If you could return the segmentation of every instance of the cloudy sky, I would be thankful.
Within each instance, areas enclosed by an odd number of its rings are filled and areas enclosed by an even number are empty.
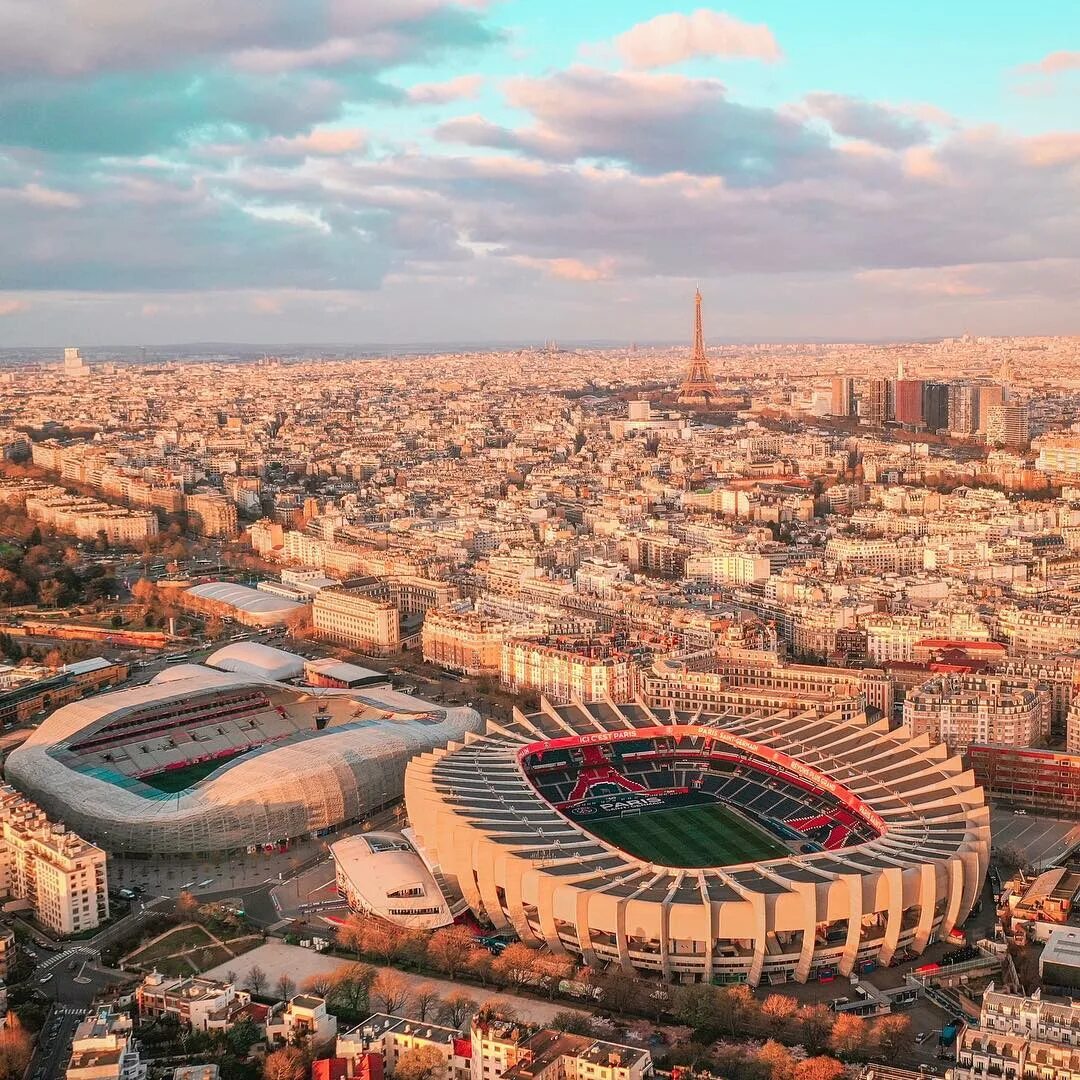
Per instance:
[[[642,0],[0,0],[0,344],[149,343],[204,340],[346,342],[577,339],[668,340],[685,337],[694,286],[704,292],[712,340],[914,337],[958,333],[1080,333],[1080,5],[1074,0],[915,0],[889,5],[850,0],[736,2],[717,9]]]

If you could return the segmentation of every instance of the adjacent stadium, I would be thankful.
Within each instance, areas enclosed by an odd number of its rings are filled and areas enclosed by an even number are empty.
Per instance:
[[[443,708],[388,689],[341,690],[292,685],[256,674],[259,667],[274,650],[252,651],[246,671],[228,672],[197,664],[180,664],[146,684],[86,698],[58,709],[6,760],[6,780],[28,794],[51,816],[112,853],[138,857],[217,856],[281,846],[294,839],[325,833],[364,820],[375,810],[401,798],[405,764],[413,756],[481,729],[480,716],[470,708]],[[236,646],[221,659],[236,661]]]
[[[747,716],[655,712],[641,702],[552,705],[489,727],[488,732],[412,759],[404,785],[413,841],[455,908],[467,906],[480,918],[592,965],[612,964],[678,981],[802,981],[913,956],[966,919],[981,890],[990,851],[989,812],[980,789],[960,760],[924,737],[911,740],[862,714],[787,711]]]

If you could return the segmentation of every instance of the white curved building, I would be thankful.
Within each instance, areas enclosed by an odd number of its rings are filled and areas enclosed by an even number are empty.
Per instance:
[[[331,845],[339,891],[354,912],[374,915],[403,927],[420,930],[433,930],[453,923],[453,914],[431,872],[407,839],[399,833],[370,832],[344,838]]]
[[[278,681],[298,678],[304,674],[306,660],[301,656],[253,641],[232,642],[215,651],[206,658],[205,665],[216,669]]]
[[[194,586],[181,593],[179,599],[182,604],[236,619],[240,623],[263,628],[282,625],[306,609],[306,605],[269,592],[228,581],[213,581]]]
[[[176,666],[149,684],[86,698],[57,710],[6,760],[6,780],[31,796],[51,816],[113,853],[149,855],[216,855],[279,843],[363,820],[374,810],[401,797],[405,765],[411,757],[481,729],[480,715],[468,708],[442,709],[406,695],[375,689],[357,691],[298,688],[250,675],[224,673],[195,664]]]
[[[406,774],[406,802],[417,846],[440,880],[457,889],[479,918],[597,966],[610,963],[680,981],[805,980],[828,969],[847,975],[865,962],[884,964],[915,953],[965,920],[981,891],[990,849],[989,812],[980,789],[959,758],[924,737],[911,740],[861,716],[791,710],[748,717],[653,712],[639,700],[636,704],[551,705],[453,745],[412,759]],[[715,834],[684,826],[690,809],[725,822]],[[731,859],[735,833],[758,847],[753,862]]]

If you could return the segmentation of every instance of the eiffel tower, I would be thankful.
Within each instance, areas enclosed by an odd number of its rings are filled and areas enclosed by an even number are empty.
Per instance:
[[[688,371],[679,393],[679,402],[696,403],[708,403],[719,395],[719,389],[711,372],[705,348],[702,323],[702,297],[699,289],[695,291],[695,322],[693,350]]]

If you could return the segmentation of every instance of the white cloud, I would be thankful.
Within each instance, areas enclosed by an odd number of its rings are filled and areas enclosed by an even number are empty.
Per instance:
[[[755,59],[771,63],[781,60],[783,55],[770,29],[762,24],[747,24],[725,13],[706,9],[699,9],[690,15],[675,13],[661,15],[633,27],[613,40],[615,48],[625,63],[634,68],[653,68],[675,64],[691,59],[705,57]]]

